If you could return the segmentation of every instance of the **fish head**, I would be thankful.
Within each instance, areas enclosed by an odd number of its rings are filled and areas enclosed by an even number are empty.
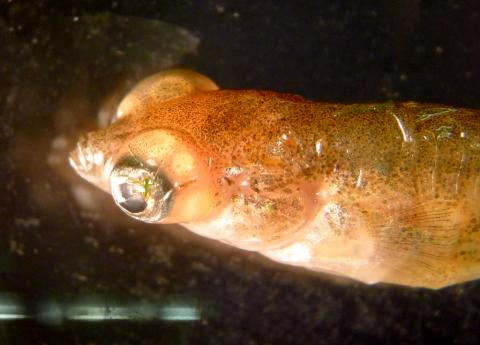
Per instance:
[[[132,134],[123,141],[119,137],[105,141],[106,137],[112,137],[112,133],[106,134],[104,130],[87,134],[80,138],[77,147],[70,155],[70,163],[79,175],[96,186],[111,194],[116,204],[128,215],[142,221],[152,223],[174,223],[189,222],[206,218],[214,211],[216,203],[216,188],[208,165],[208,161],[199,149],[184,134],[164,129],[154,129]]]
[[[181,69],[172,69],[155,74],[141,81],[121,100],[112,116],[109,126],[94,132],[90,132],[80,137],[76,148],[69,156],[70,164],[79,175],[94,185],[111,194],[116,204],[128,215],[141,221],[153,223],[176,223],[206,218],[215,207],[213,175],[209,169],[209,157],[200,145],[196,144],[185,128],[175,128],[175,119],[171,116],[172,106],[164,107],[171,101],[199,91],[212,91],[218,88],[214,82],[202,75],[195,72]]]
[[[168,74],[160,74],[143,80],[120,102],[113,123],[106,128],[83,135],[70,157],[70,163],[79,175],[96,186],[111,194],[116,204],[128,215],[141,221],[153,223],[180,223],[198,234],[232,244],[238,247],[255,250],[266,245],[278,245],[295,234],[305,223],[310,214],[310,194],[316,189],[298,177],[304,167],[300,162],[312,160],[304,158],[301,138],[275,124],[277,118],[292,111],[302,101],[288,96],[280,96],[274,93],[236,90],[215,90],[215,86],[196,74],[174,72],[174,76]],[[196,82],[192,87],[187,87],[192,79]]]
[[[174,223],[189,222],[204,219],[214,211],[216,203],[216,185],[213,180],[206,156],[185,134],[171,130],[161,129],[153,129],[125,134],[119,132],[119,127],[115,126],[104,130],[88,133],[80,138],[76,148],[70,155],[70,164],[80,176],[96,186],[111,194],[116,204],[128,215],[142,221],[152,223]]]

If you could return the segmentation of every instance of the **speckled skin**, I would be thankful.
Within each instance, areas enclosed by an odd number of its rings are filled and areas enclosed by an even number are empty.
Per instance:
[[[160,99],[137,102],[128,115],[121,118],[109,127],[89,135],[79,143],[116,160],[118,149],[140,134],[157,128],[170,131],[196,149],[196,160],[207,167],[216,202],[207,218],[186,220],[184,226],[195,232],[245,249],[257,251],[277,261],[346,276],[369,283],[382,282],[436,288],[478,278],[480,271],[480,112],[468,109],[455,109],[441,105],[405,103],[364,104],[348,105],[312,102],[297,96],[261,91],[210,90],[195,91],[167,100]],[[109,177],[98,178],[99,169],[81,175],[108,191],[104,180]]]

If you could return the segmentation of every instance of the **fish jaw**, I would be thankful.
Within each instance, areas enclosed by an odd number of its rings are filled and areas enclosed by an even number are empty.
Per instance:
[[[75,149],[70,154],[68,159],[71,166],[76,172],[80,176],[87,181],[106,192],[110,192],[108,181],[113,165],[112,157],[106,154],[104,150],[96,147],[92,143],[92,139],[96,132],[90,132],[81,136],[78,141]]]

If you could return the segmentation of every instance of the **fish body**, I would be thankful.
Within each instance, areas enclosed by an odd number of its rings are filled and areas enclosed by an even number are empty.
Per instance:
[[[256,251],[276,261],[348,277],[368,283],[384,282],[412,286],[438,288],[480,277],[480,111],[422,103],[341,104],[314,102],[294,95],[252,90],[218,90],[216,85],[204,76],[186,70],[172,70],[152,76],[141,82],[120,103],[111,126],[82,136],[70,159],[71,164],[80,175],[112,195],[118,206],[129,215],[142,221],[157,223],[180,223],[192,231],[242,249]]]

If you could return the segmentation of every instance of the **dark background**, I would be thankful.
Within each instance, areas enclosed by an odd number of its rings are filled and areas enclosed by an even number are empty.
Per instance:
[[[67,171],[48,163],[53,138],[64,134],[69,149],[79,131],[91,127],[101,100],[124,79],[137,79],[165,65],[164,54],[171,54],[171,64],[193,68],[213,78],[222,88],[256,88],[296,93],[312,99],[345,102],[385,101],[393,98],[480,108],[480,8],[477,1],[423,1],[419,0],[367,1],[91,1],[5,1],[0,4],[0,122],[0,302],[9,296],[24,305],[28,320],[0,321],[0,344],[193,344],[198,343],[221,344],[428,344],[432,343],[475,344],[480,343],[480,283],[472,282],[435,291],[383,285],[369,286],[275,264],[255,254],[244,252],[196,237],[177,227],[165,228],[132,222],[110,205],[111,201],[101,194],[93,196],[99,207],[87,209],[75,201],[71,186],[83,183]],[[46,301],[62,306],[91,299],[110,305],[140,302],[160,306],[182,303],[194,304],[202,313],[198,321],[179,322],[129,315],[129,320],[73,321],[65,317],[51,319],[39,317]],[[172,23],[191,32],[198,40],[196,47],[179,44],[187,39],[178,33],[162,36],[156,21]],[[164,45],[151,46],[158,35]],[[88,16],[105,15],[100,23]]]

